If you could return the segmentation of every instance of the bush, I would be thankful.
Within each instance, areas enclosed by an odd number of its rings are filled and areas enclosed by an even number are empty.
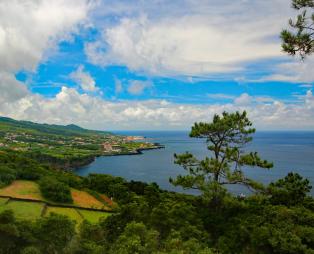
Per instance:
[[[0,168],[0,187],[11,184],[16,178],[16,175],[15,170],[12,169],[4,165],[1,165]]]
[[[40,180],[39,185],[40,185],[40,189],[44,197],[52,201],[56,202],[67,203],[71,203],[73,202],[71,194],[71,191],[69,186],[63,183],[56,180],[55,178],[51,177],[45,177]]]

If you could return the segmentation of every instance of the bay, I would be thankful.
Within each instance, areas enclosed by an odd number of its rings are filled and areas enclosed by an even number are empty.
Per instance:
[[[128,180],[137,180],[147,182],[156,182],[161,188],[173,191],[183,191],[181,188],[172,186],[169,182],[169,177],[175,177],[180,174],[184,174],[184,170],[179,166],[174,164],[174,153],[182,153],[188,151],[194,154],[199,158],[209,156],[204,139],[199,139],[189,138],[187,131],[130,131],[126,132],[115,132],[118,134],[141,136],[146,136],[148,141],[161,143],[166,146],[164,149],[144,151],[142,155],[106,156],[98,157],[95,161],[88,165],[77,169],[76,174],[85,176],[91,173],[110,174],[116,176],[120,176]],[[244,170],[247,176],[265,184],[283,177],[289,172],[296,172],[309,179],[312,185],[314,185],[314,132],[310,131],[306,132],[298,132],[267,131],[255,133],[253,142],[246,149],[259,152],[262,158],[273,162],[275,168],[268,170],[257,168],[245,168]],[[228,186],[229,190],[236,194],[249,192],[244,187],[238,186]],[[197,192],[189,190],[184,192],[193,194]],[[310,193],[314,196],[314,188]]]

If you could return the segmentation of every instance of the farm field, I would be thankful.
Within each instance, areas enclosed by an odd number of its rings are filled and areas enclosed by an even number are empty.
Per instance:
[[[88,193],[87,192],[74,189],[71,189],[71,191],[73,202],[74,205],[77,206],[85,208],[105,209],[107,208],[103,203],[95,198],[95,197]]]
[[[107,217],[111,214],[104,211],[112,210],[109,201],[113,202],[105,195],[98,194],[103,201],[98,200],[97,198],[85,191],[81,191],[76,189],[71,189],[71,192],[73,200],[73,204],[65,204],[70,207],[63,207],[64,204],[49,202],[42,197],[39,186],[36,182],[23,180],[16,180],[10,185],[0,189],[0,196],[6,196],[4,197],[0,197],[0,212],[11,209],[18,219],[35,220],[42,216],[46,216],[53,212],[59,214],[66,215],[71,219],[76,221],[78,225],[85,219],[92,223],[96,223],[102,217]],[[81,209],[79,207],[86,208],[100,209],[98,211],[92,211]],[[47,205],[47,210],[43,213],[44,205]],[[26,200],[15,200],[15,198]],[[30,201],[34,199],[34,202]],[[42,202],[35,202],[40,201]]]
[[[5,210],[12,210],[17,218],[20,219],[30,220],[34,220],[42,216],[41,215],[41,214],[44,207],[44,203],[40,203],[21,201],[10,201],[6,204],[0,204],[0,212],[4,211]]]
[[[78,209],[78,211],[83,217],[83,218],[92,223],[96,223],[100,220],[99,219],[103,217],[106,218],[111,215],[110,214],[110,213],[94,211],[90,211],[81,209]]]
[[[48,207],[46,212],[45,215],[46,216],[47,216],[51,213],[54,213],[68,216],[70,219],[75,220],[78,224],[82,222],[83,220],[82,216],[77,212],[75,208],[71,208],[57,207]]]
[[[113,202],[110,198],[103,194],[99,194],[100,198],[105,202],[111,207],[115,207],[116,205],[117,204]]]
[[[39,187],[37,183],[33,181],[21,180],[16,180],[10,185],[0,189],[0,196],[3,196],[28,200],[36,200],[46,202],[48,202],[41,194]],[[103,202],[99,200],[92,195],[85,191],[78,190],[72,188],[71,191],[73,202],[73,204],[68,204],[76,207],[91,208],[102,210],[111,210],[112,202],[106,195],[100,194],[99,195]],[[49,202],[51,203],[57,204],[59,203]],[[2,202],[0,199],[0,204]]]
[[[35,220],[41,217],[43,209],[45,204],[40,202],[17,201],[11,200],[8,202],[9,198],[0,198],[0,213],[6,210],[12,210],[14,213],[17,219],[31,220]],[[106,217],[110,216],[110,213],[99,211],[90,211],[77,208],[54,207],[48,206],[44,216],[46,216],[53,212],[59,214],[68,216],[71,219],[77,221],[77,226],[85,219],[92,223],[96,223],[102,217]]]
[[[5,203],[10,199],[8,198],[0,198],[0,206],[5,205]]]
[[[17,180],[12,183],[12,184],[1,189],[0,190],[0,195],[5,196],[24,199],[40,200],[44,200],[44,199],[41,194],[38,184],[36,182],[23,180]]]

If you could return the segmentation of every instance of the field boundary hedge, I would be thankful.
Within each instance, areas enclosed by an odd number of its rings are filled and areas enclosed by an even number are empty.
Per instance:
[[[93,208],[82,207],[71,205],[63,204],[59,204],[51,203],[47,201],[38,200],[34,199],[26,199],[14,197],[9,196],[5,195],[0,195],[0,198],[9,198],[9,199],[6,203],[6,204],[11,201],[19,201],[37,203],[41,203],[51,207],[55,207],[70,208],[86,210],[90,211],[105,212],[110,213],[114,213],[116,212],[112,210],[108,210]]]

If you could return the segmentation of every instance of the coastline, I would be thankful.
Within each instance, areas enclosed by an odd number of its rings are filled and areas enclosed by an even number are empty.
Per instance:
[[[86,166],[90,164],[95,161],[96,158],[98,157],[107,156],[105,157],[118,156],[129,156],[142,155],[143,153],[143,151],[151,150],[164,149],[165,147],[166,146],[159,143],[153,143],[154,147],[144,148],[139,148],[132,152],[110,153],[112,154],[97,154],[97,155],[86,158],[82,161],[74,163],[70,165],[68,165],[67,169],[73,171],[77,170],[78,168]]]
[[[158,143],[154,143],[154,147],[146,148],[139,148],[137,149],[133,152],[125,152],[119,153],[107,154],[103,154],[99,156],[96,157],[105,156],[117,156],[134,155],[139,155],[143,154],[143,151],[150,150],[164,149],[165,147],[165,145],[162,145]]]

